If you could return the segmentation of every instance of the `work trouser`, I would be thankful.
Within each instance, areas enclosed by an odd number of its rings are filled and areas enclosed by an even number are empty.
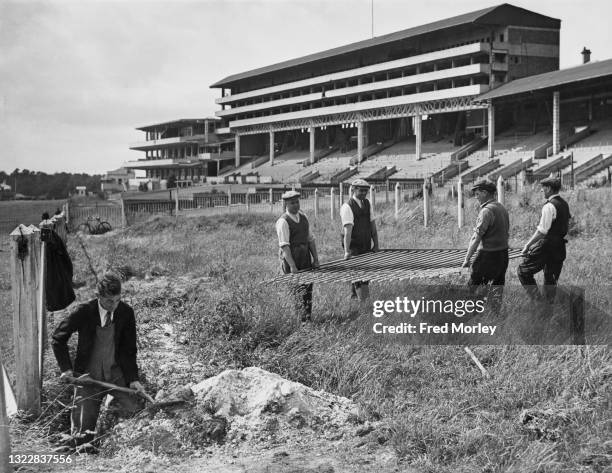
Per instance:
[[[505,275],[509,261],[507,248],[502,250],[488,251],[479,250],[471,266],[471,274],[468,284],[471,294],[474,295],[479,287],[491,285],[487,292],[487,300],[490,311],[495,314],[499,313],[501,307],[503,295],[503,290],[505,282]]]
[[[363,301],[369,298],[369,281],[355,281],[351,283],[351,299],[357,299]],[[362,254],[369,253],[373,250],[360,250],[351,248],[350,252],[351,256],[356,256]]]
[[[534,300],[538,300],[542,299],[542,295],[539,290],[534,275],[543,270],[544,280],[543,297],[549,304],[553,304],[556,294],[556,290],[557,282],[560,276],[566,254],[565,245],[565,240],[561,239],[551,240],[547,239],[543,239],[536,242],[530,249],[527,255],[524,256],[522,261],[517,270],[518,278],[530,297]]]
[[[295,311],[302,322],[311,319],[312,309],[313,284],[290,284],[289,291],[291,296],[295,302]],[[298,270],[308,269],[312,268],[312,263],[309,245],[295,245],[290,247],[293,258]],[[284,258],[281,261],[281,269],[285,275],[291,272],[289,265]]]
[[[91,386],[76,386],[74,394],[73,407],[71,414],[71,434],[77,445],[93,441],[95,436],[97,422],[101,405],[106,395],[110,394],[114,397],[108,410],[114,415],[121,417],[129,417],[142,409],[142,402],[134,396],[124,392],[112,391],[102,388]],[[113,383],[123,387],[127,386],[123,376],[120,374],[112,379]]]

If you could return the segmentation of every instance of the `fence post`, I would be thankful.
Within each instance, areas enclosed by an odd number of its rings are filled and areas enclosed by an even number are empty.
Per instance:
[[[341,181],[339,184],[339,204],[342,205],[343,201],[343,184]]]
[[[503,205],[505,205],[505,185],[503,177],[499,175],[497,180],[497,184],[498,202],[502,204]]]
[[[273,213],[274,213],[273,193],[273,189],[271,187],[269,190],[269,194],[270,212]]]
[[[318,188],[315,188],[314,193],[314,212],[315,218],[317,218],[319,213],[319,201]]]
[[[175,194],[175,216],[178,216],[179,212],[179,189],[180,188],[176,187]]]
[[[457,200],[458,204],[457,210],[458,208],[458,228],[462,228],[464,221],[464,214],[465,210],[464,207],[464,201],[463,182],[460,176],[457,183],[457,195],[458,199]]]
[[[389,182],[387,178],[385,188],[385,203],[388,204],[389,202]]]
[[[330,216],[332,221],[334,220],[335,216],[335,193],[335,189],[332,187],[330,191]]]
[[[64,205],[64,212],[66,220],[66,224],[69,225],[70,223],[69,203],[69,200],[68,199]]]
[[[428,178],[424,179],[422,190],[423,194],[423,201],[424,223],[424,227],[427,228],[429,224],[430,214],[430,202],[429,185]]]
[[[0,471],[10,473],[12,470],[9,459],[11,452],[10,433],[9,433],[7,412],[5,399],[6,394],[4,390],[4,371],[2,361],[2,353],[0,350]]]
[[[39,331],[38,336],[39,358],[39,371],[42,387],[42,382],[44,363],[44,354],[47,347],[47,322],[46,299],[46,274],[47,270],[46,259],[46,239],[44,235],[45,230],[51,230],[53,226],[53,222],[49,220],[45,220],[39,224],[41,241],[40,248],[39,283],[37,296],[38,322]]]
[[[372,209],[375,209],[376,202],[375,189],[374,185],[370,185],[370,201]]]
[[[251,208],[250,203],[250,196],[249,192],[247,192],[245,193],[246,209],[247,213],[250,213]]]
[[[229,187],[227,191],[228,201],[228,207],[231,207],[232,201],[232,193],[230,188]]]
[[[572,339],[572,343],[578,345],[585,345],[584,318],[584,289],[573,285],[570,289],[570,328]]]
[[[399,183],[400,182],[396,183],[394,196],[395,200],[395,209],[394,216],[395,214],[395,219],[398,220],[399,216],[399,204],[400,190]]]
[[[40,238],[40,230],[33,226],[20,225],[11,234],[11,277],[13,312],[13,334],[15,361],[16,385],[16,398],[18,408],[36,415],[40,413],[41,387],[41,379],[39,365],[39,326],[37,300],[37,292],[43,288],[38,287],[39,283],[41,247]]]
[[[66,223],[65,219],[65,215],[63,212],[59,214],[52,217],[53,229],[65,244],[67,240]]]
[[[526,175],[525,170],[521,170],[518,175],[518,192],[523,193],[525,192],[525,187]]]
[[[121,204],[121,220],[122,228],[126,228],[127,226],[127,220],[125,210],[125,205],[123,197],[121,196],[120,202]]]

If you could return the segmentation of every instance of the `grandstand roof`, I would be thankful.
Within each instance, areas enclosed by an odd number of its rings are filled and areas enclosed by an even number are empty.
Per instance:
[[[222,87],[245,79],[262,75],[272,72],[297,66],[353,52],[360,50],[415,37],[425,34],[467,24],[492,25],[511,25],[560,29],[560,20],[536,13],[528,10],[505,3],[500,5],[487,8],[388,34],[289,60],[229,76],[211,85],[211,88]]]
[[[206,121],[213,121],[217,122],[220,121],[220,118],[214,117],[206,117],[208,118],[186,119],[178,119],[140,127],[135,128],[138,130],[145,131],[151,131],[156,129],[160,127],[172,127],[185,126],[194,124],[203,123]]]
[[[557,87],[572,83],[609,76],[612,76],[612,59],[590,63],[566,69],[531,76],[515,80],[483,94],[476,99],[478,100],[484,100],[515,95]]]

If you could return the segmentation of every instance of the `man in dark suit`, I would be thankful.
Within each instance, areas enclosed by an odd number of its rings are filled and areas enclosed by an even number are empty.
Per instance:
[[[87,374],[93,379],[131,388],[144,393],[144,388],[138,380],[136,333],[134,310],[121,300],[121,280],[113,273],[106,273],[97,285],[98,297],[80,306],[60,323],[53,334],[52,347],[61,371],[61,378]],[[76,446],[93,441],[98,416],[101,403],[108,391],[94,386],[79,386],[75,388],[74,405],[71,415],[71,430]],[[113,391],[117,414],[125,416],[135,413],[141,406],[137,398],[121,392]],[[78,340],[76,356],[73,365],[70,359],[67,343],[74,332],[78,332]]]

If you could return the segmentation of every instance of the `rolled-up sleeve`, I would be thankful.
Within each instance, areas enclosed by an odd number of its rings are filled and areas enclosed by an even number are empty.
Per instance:
[[[279,218],[276,223],[276,229],[279,242],[279,247],[286,246],[290,244],[290,235],[289,226],[287,222],[284,218]]]
[[[474,228],[474,232],[478,234],[482,238],[486,232],[493,223],[494,219],[494,214],[486,208],[482,208],[479,214],[476,221],[476,225]]]
[[[556,209],[552,203],[548,202],[543,206],[540,222],[537,227],[537,230],[544,235],[547,235],[548,231],[549,231],[553,221],[556,217]]]
[[[354,225],[354,218],[353,213],[350,207],[347,203],[346,203],[341,206],[340,213],[341,222],[343,227],[347,225]]]

